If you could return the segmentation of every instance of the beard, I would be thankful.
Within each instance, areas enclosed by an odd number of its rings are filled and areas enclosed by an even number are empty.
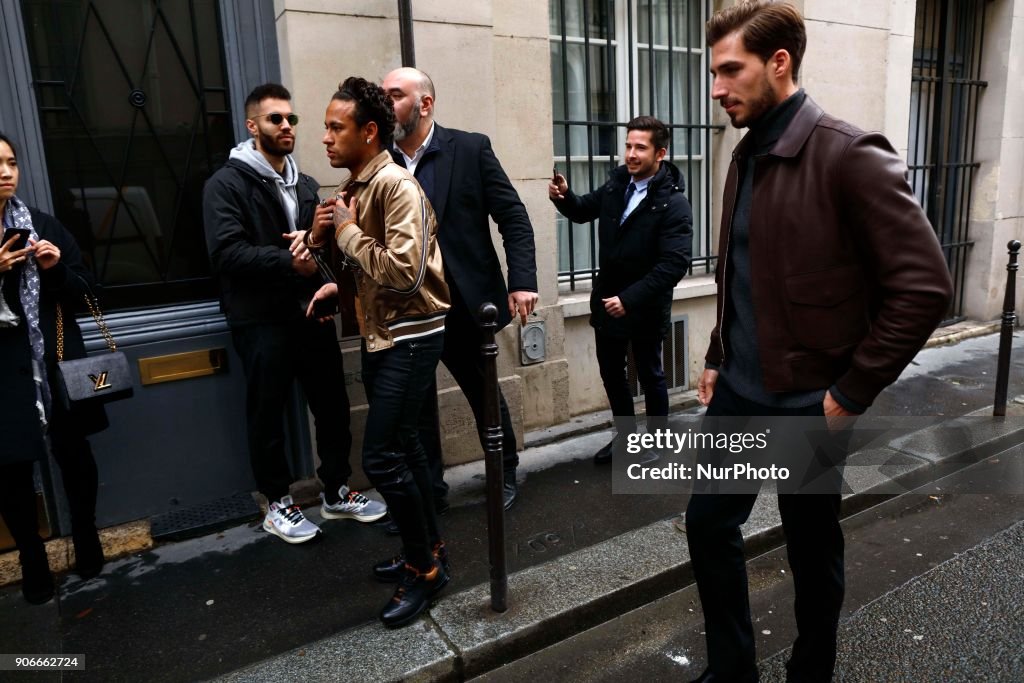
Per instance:
[[[731,125],[735,128],[745,128],[755,123],[766,113],[778,104],[774,93],[768,80],[767,75],[765,75],[762,84],[761,90],[757,93],[755,98],[748,103],[748,114],[743,118],[730,114]]]
[[[278,142],[273,135],[269,135],[260,130],[258,134],[258,145],[260,149],[273,156],[283,157],[291,153],[294,149],[294,135],[291,141],[283,142]]]
[[[401,141],[413,133],[421,119],[420,108],[422,98],[418,97],[414,106],[404,121],[396,121],[394,130],[393,139],[396,142]]]

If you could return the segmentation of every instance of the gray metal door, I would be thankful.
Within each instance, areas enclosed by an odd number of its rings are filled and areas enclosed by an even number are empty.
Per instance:
[[[4,19],[20,20],[21,36],[8,25],[4,31],[15,36],[8,63],[0,63],[22,95],[13,109],[0,110],[0,124],[15,120],[29,150],[43,152],[22,162],[30,171],[29,201],[53,212],[74,233],[101,287],[100,295],[113,334],[139,374],[134,398],[108,406],[111,428],[91,438],[100,468],[99,525],[109,525],[233,497],[253,489],[245,436],[244,381],[223,316],[219,312],[206,253],[201,213],[201,193],[204,182],[222,163],[243,130],[241,103],[253,84],[279,79],[271,0],[22,0],[16,9],[4,8]],[[298,477],[311,472],[306,418],[298,399],[290,416],[292,461]],[[91,321],[82,321],[89,350],[100,351],[103,343]],[[67,519],[58,514],[58,528],[67,531]]]

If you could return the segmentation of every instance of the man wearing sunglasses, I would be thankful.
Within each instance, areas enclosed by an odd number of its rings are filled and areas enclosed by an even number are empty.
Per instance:
[[[250,457],[256,484],[269,503],[263,529],[291,544],[303,543],[317,537],[321,530],[304,516],[289,494],[292,477],[285,454],[284,420],[290,389],[298,378],[314,418],[318,456],[322,462],[317,472],[324,486],[321,516],[326,519],[347,518],[370,523],[384,516],[387,507],[348,488],[350,447],[349,406],[335,326],[307,319],[304,312],[317,289],[324,284],[315,263],[303,244],[304,233],[315,224],[332,225],[332,207],[318,207],[318,181],[298,171],[292,154],[299,118],[292,112],[290,92],[278,83],[255,87],[245,102],[246,126],[251,136],[232,150],[228,162],[209,179],[204,190],[204,225],[213,269],[220,279],[222,304],[247,381],[246,415]]]

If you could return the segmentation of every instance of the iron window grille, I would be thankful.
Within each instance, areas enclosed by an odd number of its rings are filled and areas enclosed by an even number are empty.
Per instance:
[[[986,5],[988,0],[921,0],[917,5],[912,71],[908,157],[911,184],[918,200],[924,208],[943,249],[954,283],[954,297],[946,316],[946,324],[963,319],[965,275],[968,252],[973,243],[969,234],[970,212],[974,173],[981,165],[975,160],[978,99],[987,82],[980,79]]]
[[[711,5],[707,0],[552,0],[549,4],[554,140],[554,165],[576,193],[583,194],[603,185],[610,171],[620,165],[627,121],[637,115],[650,114],[666,122],[672,134],[666,159],[676,164],[683,174],[694,217],[693,259],[690,272],[712,272],[715,259],[710,217],[710,135],[713,127],[709,122],[710,83],[707,74],[707,53],[703,27]],[[573,224],[560,215],[557,219],[559,285],[570,290],[588,286],[598,269],[597,223]]]
[[[22,0],[24,22],[55,213],[75,236],[86,260],[105,289],[104,302],[111,309],[213,298],[216,294],[206,251],[201,202],[203,182],[226,161],[234,141],[217,0],[149,0],[127,3],[117,0]]]

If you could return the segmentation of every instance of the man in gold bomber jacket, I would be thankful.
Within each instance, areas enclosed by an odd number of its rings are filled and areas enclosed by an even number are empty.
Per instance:
[[[323,257],[329,248],[331,268],[342,277],[338,282],[319,289],[307,313],[313,317],[315,301],[341,296],[343,306],[351,295],[348,285],[355,283],[354,306],[362,337],[362,376],[369,404],[363,441],[363,470],[384,498],[401,533],[402,549],[398,555],[373,566],[377,579],[399,583],[395,594],[379,614],[386,627],[402,626],[414,620],[448,582],[448,559],[436,515],[425,453],[418,437],[417,420],[426,390],[430,386],[442,351],[445,314],[451,302],[444,279],[433,211],[414,177],[394,163],[389,153],[395,120],[391,98],[377,85],[353,76],[340,85],[326,110],[324,142],[331,167],[349,169],[351,176],[334,199],[326,200],[321,210],[334,210],[333,229],[322,224],[308,234],[308,246]]]

